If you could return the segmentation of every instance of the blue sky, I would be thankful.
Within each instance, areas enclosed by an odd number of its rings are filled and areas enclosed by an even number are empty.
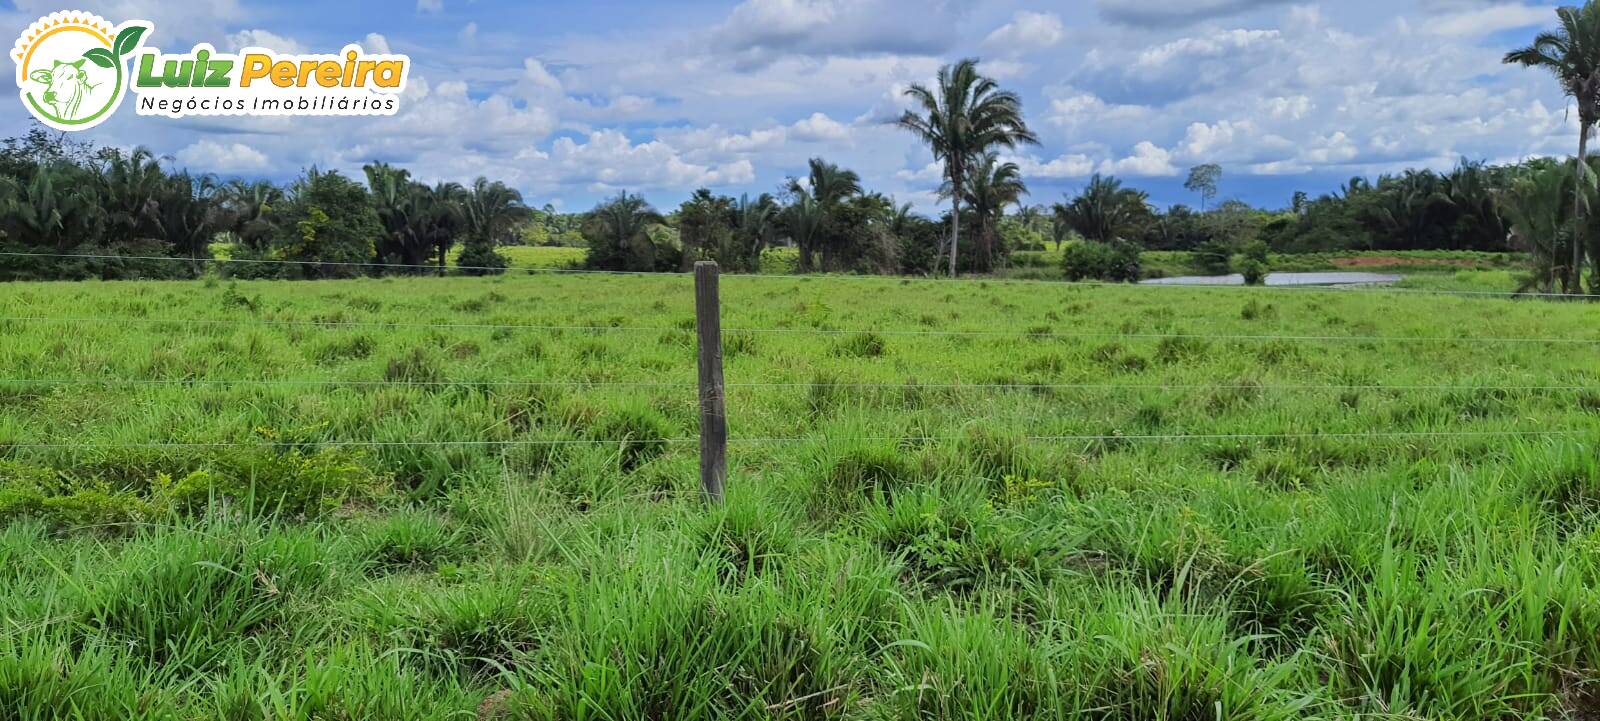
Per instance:
[[[284,51],[332,52],[349,42],[411,55],[416,66],[400,113],[391,118],[156,118],[136,116],[126,104],[115,119],[82,134],[105,145],[149,147],[177,166],[235,176],[287,179],[309,165],[355,172],[373,159],[402,164],[423,180],[468,180],[481,174],[511,182],[532,202],[579,212],[621,189],[642,193],[666,210],[703,185],[728,194],[774,190],[818,155],[861,172],[867,186],[932,211],[938,176],[927,150],[882,121],[899,113],[906,85],[930,80],[940,64],[969,55],[1023,98],[1027,117],[1043,144],[1017,152],[1036,203],[1051,203],[1082,186],[1092,172],[1109,172],[1148,192],[1159,205],[1197,201],[1181,187],[1186,168],[1206,161],[1223,165],[1222,195],[1276,208],[1296,191],[1327,192],[1349,178],[1413,167],[1446,168],[1461,156],[1498,162],[1572,151],[1577,127],[1556,84],[1544,74],[1500,65],[1500,56],[1553,21],[1552,3],[1510,0],[1345,0],[1330,3],[1265,0],[594,0],[587,2],[505,2],[501,0],[265,1],[84,0],[74,5],[15,0],[0,13],[0,28],[12,38],[40,14],[67,9],[93,10],[116,23],[135,16],[157,23],[148,45],[180,51],[202,40],[226,49],[255,44]],[[28,117],[13,94],[0,113],[5,136],[26,130]]]

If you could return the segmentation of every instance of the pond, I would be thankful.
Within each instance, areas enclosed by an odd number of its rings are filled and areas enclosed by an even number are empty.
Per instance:
[[[1311,272],[1283,273],[1269,273],[1264,281],[1266,286],[1331,286],[1388,284],[1400,281],[1403,276],[1396,274],[1361,272]],[[1144,280],[1142,284],[1161,285],[1204,285],[1235,286],[1244,285],[1243,275],[1238,274],[1215,276],[1181,276]]]

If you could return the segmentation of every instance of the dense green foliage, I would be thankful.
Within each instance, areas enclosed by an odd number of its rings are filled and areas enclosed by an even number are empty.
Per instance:
[[[503,712],[502,718],[1259,718],[1575,718],[1594,710],[1582,680],[1600,668],[1600,397],[1590,344],[1477,341],[1473,338],[1600,339],[1584,305],[1354,291],[1314,292],[736,276],[723,279],[730,420],[735,439],[728,506],[709,510],[697,498],[692,297],[683,277],[539,276],[278,281],[10,285],[0,316],[98,318],[91,331],[44,321],[6,320],[0,389],[0,708],[21,719],[448,719]],[[1151,440],[1161,435],[1294,434],[1286,437]],[[333,442],[367,440],[397,444],[353,449]]]
[[[1068,245],[1062,255],[1062,268],[1067,279],[1072,281],[1087,280],[1099,280],[1115,282],[1133,282],[1141,279],[1140,253],[1136,245],[1125,241],[1115,240],[1107,242],[1085,240]]]
[[[445,182],[431,187],[412,180],[408,172],[379,162],[365,167],[365,185],[340,174],[312,168],[283,188],[266,182],[220,181],[212,176],[169,171],[144,148],[128,152],[81,143],[37,127],[0,145],[0,252],[19,254],[0,258],[0,279],[195,278],[207,264],[145,259],[177,257],[208,261],[216,244],[225,244],[232,260],[260,262],[230,264],[227,271],[240,278],[341,278],[388,273],[416,273],[429,261],[442,265],[456,243],[465,244],[463,266],[505,267],[495,247],[518,240],[521,227],[532,218],[519,193],[501,183],[480,178],[469,188]]]

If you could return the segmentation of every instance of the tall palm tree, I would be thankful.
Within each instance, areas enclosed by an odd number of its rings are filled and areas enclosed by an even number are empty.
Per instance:
[[[1000,88],[996,82],[978,72],[976,59],[964,59],[954,64],[941,67],[934,88],[916,83],[904,93],[916,103],[918,109],[906,111],[895,123],[910,131],[931,148],[936,160],[943,163],[945,180],[950,184],[952,208],[949,275],[956,276],[961,204],[971,163],[989,150],[999,147],[1013,148],[1022,143],[1037,144],[1037,138],[1028,128],[1023,118],[1020,96]]]
[[[1000,220],[1009,206],[1018,202],[1029,191],[1022,179],[1019,166],[1013,162],[1000,162],[997,155],[991,152],[985,154],[975,167],[965,194],[968,204],[977,217],[979,225],[979,235],[980,269],[986,271],[992,268],[994,262],[993,253]]]
[[[1504,63],[1548,70],[1554,75],[1567,95],[1575,100],[1580,128],[1575,177],[1579,180],[1574,191],[1573,259],[1567,271],[1574,276],[1568,286],[1574,292],[1580,292],[1576,276],[1581,276],[1585,205],[1584,186],[1594,184],[1583,181],[1589,172],[1586,160],[1588,139],[1600,117],[1600,0],[1587,0],[1582,7],[1560,7],[1555,10],[1560,26],[1557,30],[1538,33],[1530,46],[1507,52]],[[1600,247],[1589,251],[1596,272],[1600,274]]]
[[[787,191],[798,203],[803,196],[815,205],[815,212],[820,214],[816,226],[802,236],[791,236],[799,247],[799,272],[810,272],[814,266],[814,256],[820,249],[826,257],[830,239],[834,234],[835,224],[831,222],[844,202],[862,193],[861,179],[857,173],[819,158],[813,158],[808,161],[809,173],[804,183],[800,179],[790,178]]]

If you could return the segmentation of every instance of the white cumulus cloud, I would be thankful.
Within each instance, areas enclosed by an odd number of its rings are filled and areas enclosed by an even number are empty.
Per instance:
[[[220,143],[210,140],[201,140],[180,150],[174,157],[182,165],[198,172],[217,173],[246,173],[267,170],[271,165],[265,154],[248,145],[241,143]]]

